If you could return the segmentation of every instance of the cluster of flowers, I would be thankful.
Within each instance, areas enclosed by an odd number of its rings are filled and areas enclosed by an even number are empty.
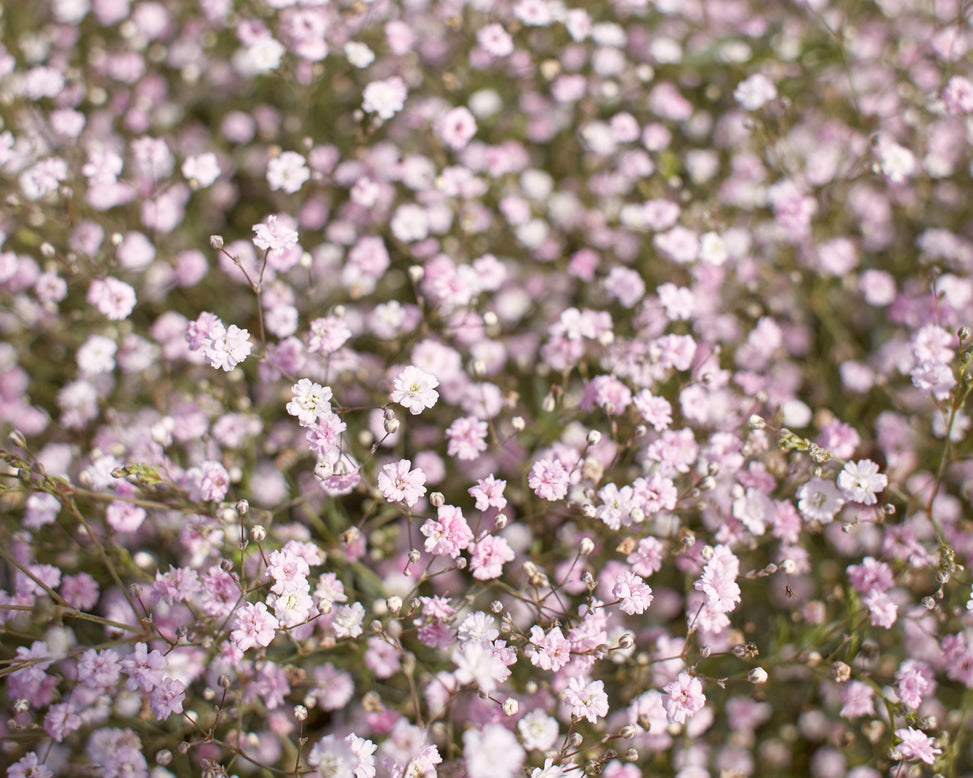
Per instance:
[[[712,0],[200,0],[40,0],[3,9],[0,46],[0,424],[6,441],[0,451],[0,757],[9,778],[315,775],[321,778],[547,778],[750,775],[843,778],[972,773],[973,614],[967,400],[973,383],[973,240],[965,192],[973,174],[973,40],[962,1]]]

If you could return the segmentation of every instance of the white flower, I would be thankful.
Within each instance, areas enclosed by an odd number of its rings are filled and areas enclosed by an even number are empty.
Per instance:
[[[365,612],[363,607],[360,602],[355,602],[348,606],[339,606],[336,610],[332,626],[336,637],[340,638],[347,637],[355,638],[361,635],[363,631],[362,624]]]
[[[400,404],[407,409],[414,415],[418,415],[426,408],[432,408],[438,400],[439,394],[434,390],[439,384],[438,378],[410,364],[395,379],[393,383],[393,390],[389,396],[392,401]]]
[[[407,91],[405,83],[397,75],[388,79],[369,83],[363,91],[363,99],[362,110],[368,113],[374,113],[384,120],[388,120],[404,107]]]
[[[887,143],[881,151],[881,167],[883,172],[892,183],[901,183],[914,174],[916,169],[916,161],[912,151],[896,143]]]
[[[365,44],[357,41],[350,41],[345,46],[345,54],[350,64],[358,68],[364,68],[371,64],[375,58],[374,52]]]
[[[878,464],[868,459],[864,459],[857,462],[848,462],[837,478],[837,486],[847,496],[849,500],[871,506],[877,502],[876,493],[881,492],[886,486],[888,481],[885,475],[878,472]]]
[[[834,483],[820,478],[813,478],[799,489],[797,496],[799,500],[798,507],[801,513],[809,520],[818,520],[824,523],[832,521],[835,515],[844,504],[844,500]]]
[[[304,157],[296,152],[286,151],[268,162],[266,177],[271,190],[281,190],[287,193],[296,193],[311,176]]]
[[[774,85],[765,75],[759,73],[750,76],[738,85],[734,91],[734,98],[745,110],[754,111],[760,108],[777,97],[777,91]]]
[[[292,386],[293,399],[286,406],[287,413],[298,418],[300,426],[306,427],[312,425],[322,416],[331,410],[330,401],[332,397],[332,391],[330,387],[326,387],[304,378]]]

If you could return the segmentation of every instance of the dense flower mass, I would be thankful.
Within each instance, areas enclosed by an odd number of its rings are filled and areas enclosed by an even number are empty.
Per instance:
[[[42,0],[5,4],[0,32],[0,528],[0,772],[9,778],[310,775],[325,778],[604,778],[736,776],[862,778],[973,774],[973,573],[971,411],[973,304],[973,41],[966,2],[892,0],[469,0]]]

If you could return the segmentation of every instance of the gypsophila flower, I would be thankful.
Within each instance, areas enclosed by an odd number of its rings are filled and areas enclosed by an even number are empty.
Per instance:
[[[221,322],[216,324],[211,332],[211,338],[204,350],[204,354],[209,361],[211,366],[228,372],[245,360],[252,350],[252,345],[249,332],[234,325],[224,328]]]
[[[677,679],[666,685],[663,689],[667,696],[664,702],[668,722],[681,724],[698,712],[706,702],[700,680],[682,671]]]
[[[803,516],[809,520],[816,520],[827,523],[833,520],[835,515],[844,504],[844,500],[834,482],[820,478],[813,478],[798,489],[798,508]]]
[[[268,161],[266,177],[270,190],[280,190],[290,194],[298,192],[311,175],[305,158],[296,152],[286,151]]]
[[[420,498],[426,494],[425,482],[426,476],[421,469],[412,469],[410,460],[403,459],[396,463],[389,463],[383,466],[378,476],[378,487],[387,500],[394,502],[404,502],[409,508],[414,507]]]
[[[765,75],[758,73],[750,76],[738,84],[733,93],[733,97],[745,110],[756,111],[767,103],[777,98],[777,91],[774,85]]]
[[[550,501],[557,501],[566,496],[570,481],[569,474],[558,459],[543,459],[534,463],[529,474],[528,485],[540,498]]]
[[[888,480],[885,475],[878,472],[878,464],[868,459],[864,459],[857,462],[847,462],[838,476],[836,481],[837,485],[849,500],[871,506],[877,502],[876,494],[886,487]]]
[[[909,761],[921,761],[930,765],[934,764],[938,755],[942,754],[942,750],[936,746],[933,738],[912,727],[895,729],[895,736],[901,740],[893,749],[896,758]]]
[[[402,370],[393,381],[393,388],[390,394],[390,401],[403,405],[412,415],[417,415],[427,408],[432,408],[437,402],[439,395],[435,390],[439,383],[436,377],[413,365],[409,365]]]
[[[307,378],[301,378],[292,388],[293,399],[286,404],[287,413],[298,418],[299,424],[303,427],[309,427],[331,410],[332,391],[330,387],[320,385]]]
[[[403,80],[396,75],[383,81],[373,81],[366,86],[363,92],[362,110],[368,113],[373,113],[385,120],[390,119],[404,107],[407,94],[407,89]]]
[[[277,619],[269,612],[264,602],[244,603],[236,612],[233,624],[234,628],[231,634],[231,638],[238,649],[244,651],[254,647],[266,647],[273,641],[277,629],[280,625]]]
[[[297,231],[291,225],[289,219],[278,215],[269,215],[264,222],[252,226],[254,234],[252,241],[256,247],[277,255],[297,245],[299,236]]]
[[[604,684],[600,680],[589,682],[576,676],[569,679],[568,686],[562,694],[564,700],[571,710],[571,715],[575,718],[584,718],[592,723],[596,723],[598,719],[607,716],[609,709],[608,698],[604,690]]]

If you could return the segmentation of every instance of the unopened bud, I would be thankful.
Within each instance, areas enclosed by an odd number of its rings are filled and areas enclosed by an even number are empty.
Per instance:
[[[579,553],[583,556],[587,556],[594,552],[595,545],[592,539],[588,537],[584,537],[580,540],[579,547]]]
[[[513,428],[516,432],[520,432],[524,430],[526,426],[526,422],[522,416],[516,416],[511,419],[511,424]]]
[[[429,497],[429,500],[432,506],[438,508],[445,504],[445,499],[444,495],[440,492],[436,491],[431,493]]]
[[[517,700],[513,698],[508,698],[503,701],[502,707],[504,714],[509,717],[516,715],[519,709],[519,704]]]
[[[592,445],[596,445],[600,443],[601,437],[601,432],[597,430],[590,430],[587,435],[587,440],[588,444]]]
[[[424,277],[424,270],[422,266],[418,265],[413,265],[409,267],[408,272],[410,279],[414,284],[418,284]]]
[[[757,667],[750,670],[748,674],[748,680],[753,684],[757,685],[766,683],[768,679],[768,673],[761,667]]]
[[[300,704],[295,706],[293,710],[294,718],[299,721],[305,721],[308,717],[308,710],[306,706]]]
[[[216,250],[221,250],[224,245],[224,238],[220,235],[214,235],[210,235],[209,242],[212,248]]]
[[[263,542],[266,538],[267,532],[266,528],[262,525],[257,525],[253,526],[251,530],[251,536],[254,541],[259,543]]]
[[[386,600],[386,605],[390,613],[394,614],[398,614],[401,610],[403,603],[401,597],[393,595]]]
[[[27,444],[24,434],[18,430],[14,430],[8,435],[9,439],[13,445],[23,448],[25,448]]]
[[[766,426],[766,422],[760,415],[754,414],[750,416],[748,421],[750,426],[754,429],[764,429]]]

